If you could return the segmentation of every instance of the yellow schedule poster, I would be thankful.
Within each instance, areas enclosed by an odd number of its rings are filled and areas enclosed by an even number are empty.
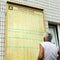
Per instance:
[[[45,26],[44,17],[43,10],[38,9],[30,7],[29,7],[22,5],[15,4],[7,3],[7,8],[6,23],[6,35],[5,39],[6,37],[5,42],[5,60],[37,60],[39,49],[39,42],[40,44],[43,40],[43,35],[45,31]]]

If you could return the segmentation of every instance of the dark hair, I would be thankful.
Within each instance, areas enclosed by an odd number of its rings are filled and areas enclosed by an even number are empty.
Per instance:
[[[47,31],[44,37],[46,38],[44,39],[48,41],[51,42],[52,38],[52,34],[48,32]]]
[[[50,41],[51,43],[52,38],[52,34],[50,33],[49,32],[47,37],[49,42]]]

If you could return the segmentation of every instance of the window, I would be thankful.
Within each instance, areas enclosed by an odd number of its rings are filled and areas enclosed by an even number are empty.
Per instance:
[[[58,37],[57,26],[58,25],[55,25],[49,24],[49,29],[53,37],[51,42],[57,45],[58,47],[58,41],[59,43]]]

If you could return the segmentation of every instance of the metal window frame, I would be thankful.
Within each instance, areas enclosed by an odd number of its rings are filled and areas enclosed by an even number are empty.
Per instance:
[[[57,25],[55,24],[49,24],[51,23],[47,24],[50,26],[48,27],[52,26],[56,28],[56,33],[58,34],[56,34],[58,42],[58,47],[59,45],[59,41],[58,32]]]

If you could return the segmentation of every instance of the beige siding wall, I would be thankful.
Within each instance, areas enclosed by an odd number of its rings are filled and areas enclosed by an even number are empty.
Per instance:
[[[6,7],[6,1],[4,0],[0,0],[0,60],[3,60],[4,52],[4,40],[5,36],[4,38],[5,32],[5,17],[6,11],[5,13]]]

